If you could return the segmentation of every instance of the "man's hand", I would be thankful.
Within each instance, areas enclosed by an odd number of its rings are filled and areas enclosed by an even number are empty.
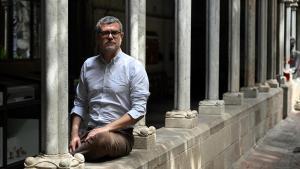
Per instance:
[[[108,127],[104,126],[106,127],[96,128],[95,128],[91,130],[90,131],[87,136],[85,140],[86,141],[91,138],[92,138],[97,134],[101,133],[108,132],[110,131],[109,127]]]
[[[120,118],[116,120],[111,123],[110,123],[103,127],[97,128],[95,128],[88,133],[88,135],[85,140],[86,141],[91,138],[95,137],[96,134],[107,132],[114,131],[124,128],[129,125],[135,124],[139,119],[134,119],[127,113]]]
[[[72,125],[71,134],[71,138],[69,146],[69,150],[70,152],[74,152],[81,144],[81,142],[80,138],[78,134],[79,132],[79,128],[81,121],[81,117],[77,115],[72,115]]]
[[[72,136],[69,146],[69,150],[70,152],[74,152],[81,144],[80,137],[79,138],[78,134],[74,136]]]

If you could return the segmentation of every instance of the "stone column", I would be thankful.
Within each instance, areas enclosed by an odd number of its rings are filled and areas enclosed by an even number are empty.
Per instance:
[[[290,1],[285,1],[286,3],[286,20],[285,27],[286,25],[285,30],[285,58],[286,56],[285,61],[285,73],[286,75],[287,73],[290,78],[290,63],[289,65],[290,57],[290,44],[291,28],[291,10]]]
[[[128,21],[127,25],[128,37],[127,36],[128,40],[129,43],[127,44],[129,47],[129,54],[133,57],[137,59],[139,59],[139,19],[139,0],[129,0],[125,2],[128,3],[128,17],[127,15]]]
[[[207,28],[206,29],[206,67],[206,99],[199,102],[199,113],[214,114],[220,114],[224,113],[224,101],[219,99],[219,45],[220,23],[220,0],[207,0],[206,3],[207,12],[206,23]]]
[[[191,0],[185,0],[187,1],[179,0],[175,0],[175,98],[174,102],[175,110],[166,113],[165,124],[166,127],[185,128],[191,128],[195,127],[198,123],[197,112],[190,110],[190,90],[191,56]]]
[[[139,7],[139,19],[138,17],[139,23],[139,28],[138,35],[139,41],[138,39],[139,47],[138,54],[139,58],[138,59],[142,62],[145,67],[146,63],[146,0],[140,0]]]
[[[268,4],[267,0],[259,0],[257,5],[258,5],[258,22],[257,29],[258,27],[257,38],[258,38],[257,43],[257,52],[258,66],[257,71],[258,81],[258,86],[259,92],[268,92],[270,87],[269,86],[266,82],[267,78],[267,42],[267,31],[268,33],[267,26],[267,18]]]
[[[294,39],[298,38],[296,36],[296,27],[297,29],[296,23],[297,21],[296,20],[298,4],[297,1],[293,1],[295,2],[290,5],[291,7],[291,37],[296,38]],[[292,50],[295,50],[296,48],[296,43],[294,47]]]
[[[299,28],[297,29],[296,30],[296,49],[299,50],[300,50],[300,10],[297,10],[297,12],[296,16],[297,14],[296,19],[296,28]]]
[[[276,0],[269,0],[268,3],[269,1],[268,8],[269,6],[268,13],[268,26],[269,24],[268,31],[268,54],[267,61],[268,59],[268,64],[267,69],[268,67],[267,75],[268,83],[271,88],[275,88],[279,87],[279,84],[276,78],[276,57],[278,49],[277,46],[277,34],[278,36],[277,29],[277,19],[278,21],[277,14],[277,7],[278,1]]]
[[[300,50],[300,10],[297,10],[296,19],[296,28],[299,28],[297,29],[296,30],[296,49],[299,50]]]
[[[278,34],[279,32],[278,43],[278,51],[277,66],[277,80],[281,83],[279,84],[283,84],[285,83],[285,79],[283,75],[285,65],[285,53],[284,49],[285,39],[284,40],[285,32],[285,0],[280,0],[279,15],[279,29]]]
[[[125,6],[127,6],[126,11],[127,9],[127,17],[126,17],[128,20],[126,24],[127,28],[128,36],[124,38],[127,38],[127,45],[129,45],[129,55],[137,59],[138,60],[145,66],[145,55],[140,56],[140,51],[142,54],[145,50],[145,46],[141,46],[140,43],[146,44],[145,43],[145,38],[144,34],[145,30],[140,29],[140,21],[143,19],[142,16],[145,17],[145,14],[141,14],[140,11],[144,10],[140,8],[140,0],[130,0],[126,1],[127,5]],[[138,122],[138,125],[145,125],[145,117]],[[143,15],[140,17],[138,16]]]
[[[245,82],[244,80],[245,86],[246,87],[242,87],[241,90],[244,94],[245,99],[246,98],[256,98],[258,93],[258,89],[255,85],[255,63],[256,45],[255,47],[256,41],[255,39],[256,35],[256,0],[246,0],[245,3],[245,47],[244,45],[245,51],[245,70],[244,74]]]
[[[133,57],[140,61],[145,67],[146,63],[146,44],[145,46],[146,38],[146,0],[127,0],[126,3],[126,14],[127,14],[126,18],[128,19],[126,24],[128,33],[127,40],[129,47],[129,54]],[[136,125],[134,129],[134,136],[135,142],[133,148],[140,149],[148,149],[152,148],[155,144],[156,140],[156,129],[152,126],[148,128],[145,123],[145,117],[139,121]]]
[[[228,81],[229,83],[228,87],[229,87],[228,92],[223,95],[223,97],[225,104],[234,105],[241,105],[243,102],[243,97],[244,99],[243,93],[239,93],[240,87],[240,27],[241,5],[240,0],[229,0],[229,41],[228,45],[229,61],[228,71],[229,77]]]
[[[297,0],[294,0],[294,2],[290,4],[291,8],[291,38],[295,38],[295,40],[296,40],[297,36],[296,38],[296,18],[298,5]],[[292,51],[296,50],[296,41],[295,41],[295,45],[294,46],[290,51],[292,54]],[[295,78],[293,76],[293,72],[291,72],[291,78]],[[294,63],[294,67],[292,68],[296,69],[296,63]],[[293,58],[294,62],[296,62],[297,58]],[[300,100],[296,101],[300,103]]]
[[[84,157],[80,154],[76,154],[75,158],[68,153],[68,115],[68,0],[45,0],[43,6],[44,10],[40,10],[45,12],[44,16],[44,30],[43,34],[45,35],[43,45],[44,43],[44,57],[42,60],[44,64],[43,68],[43,81],[42,92],[44,95],[42,101],[42,106],[43,108],[42,113],[46,115],[45,154],[35,158],[31,157],[27,157],[24,164],[26,168],[84,168]]]
[[[2,5],[4,9],[4,26],[5,24],[4,31],[4,50],[6,54],[8,50],[8,30],[10,29],[9,26],[10,25],[8,21],[8,13],[10,2],[11,1],[5,0],[1,0]]]
[[[292,19],[291,23],[292,27],[291,31],[292,33],[291,32],[291,37],[294,37],[296,41],[295,44],[295,45],[291,51],[298,50],[300,50],[297,47],[297,38],[300,38],[298,37],[297,36],[297,27],[299,24],[297,26],[297,16],[298,0],[294,0],[294,3],[291,4],[292,15]],[[296,104],[294,105],[294,109],[299,111],[300,109],[300,98],[299,95],[297,101],[296,99]],[[296,57],[295,60],[297,59]]]

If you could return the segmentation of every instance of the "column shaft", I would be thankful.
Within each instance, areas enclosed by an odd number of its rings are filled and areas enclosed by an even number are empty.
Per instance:
[[[58,150],[59,154],[69,153],[68,152],[69,136],[68,131],[69,131],[68,127],[68,123],[65,122],[69,120],[68,111],[68,93],[69,95],[68,88],[68,0],[58,0],[58,36],[57,40],[58,44],[58,56],[56,56],[58,61],[58,70],[57,74],[58,78],[58,90],[57,88],[58,96],[57,100],[58,104]]]
[[[206,27],[206,46],[206,99],[211,100],[218,100],[219,98],[219,45],[220,23],[220,0],[206,0],[207,10]]]
[[[145,67],[146,63],[146,0],[140,0],[139,3],[139,29],[138,33],[139,37],[139,48],[138,52],[139,52],[138,56],[140,61],[142,62]]]
[[[246,0],[245,5],[245,53],[245,75],[244,73],[245,79],[245,86],[247,87],[256,85],[255,84],[255,41],[256,15],[256,0]]]
[[[276,57],[278,49],[277,46],[277,37],[278,33],[277,28],[277,0],[269,0],[269,8],[268,21],[269,25],[268,32],[268,72],[267,79],[276,79]]]
[[[127,30],[129,34],[128,39],[129,44],[126,45],[129,45],[129,54],[133,57],[137,59],[139,59],[139,0],[128,0],[127,3],[129,3],[128,8],[128,16],[129,22],[126,24],[130,27]]]
[[[191,0],[184,1],[180,0],[175,0],[175,12],[176,10],[175,19],[175,59],[176,57],[175,64],[175,109],[180,110],[190,110],[190,73],[191,67],[190,69],[191,61]]]
[[[9,28],[8,17],[8,13],[9,7],[8,7],[10,2],[6,0],[2,0],[1,2],[4,9],[4,26],[5,24],[4,31],[4,49],[6,53],[8,50],[8,32]]]
[[[300,10],[297,10],[297,14],[295,15],[297,15],[296,20],[296,49],[299,50],[300,50]]]
[[[44,76],[46,81],[44,82],[43,91],[45,95],[43,103],[45,103],[44,112],[46,115],[46,133],[45,137],[46,154],[68,153],[68,123],[65,122],[68,121],[68,50],[68,0],[46,0],[45,3],[45,40],[45,51]]]
[[[126,0],[127,19],[128,17],[127,24],[127,30],[128,34],[127,39],[127,44],[129,47],[129,54],[133,57],[137,59],[144,65],[146,64],[146,1],[144,0],[128,0],[127,2]]]
[[[229,92],[239,92],[240,86],[240,0],[229,0],[229,68],[229,79],[229,83],[228,88],[229,86]]]
[[[293,7],[291,11],[291,37],[297,38],[296,37],[296,20],[297,8],[295,7]],[[293,47],[296,48],[296,46]]]
[[[268,32],[267,27],[267,14],[268,4],[267,0],[262,0],[258,1],[258,26],[257,24],[258,30],[258,37],[257,35],[258,41],[257,42],[258,51],[257,56],[258,54],[258,82],[261,84],[266,82],[267,76],[267,32]]]
[[[282,76],[283,75],[284,61],[285,60],[284,58],[285,50],[284,52],[285,37],[284,39],[285,33],[285,4],[283,0],[281,2],[280,0],[279,17],[279,39],[278,45],[279,43],[278,50],[278,57],[277,74],[278,74]]]
[[[129,42],[129,53],[130,55],[138,60],[145,66],[146,62],[146,10],[146,1],[144,0],[130,0],[126,1],[127,5],[126,4],[127,15],[128,21],[126,25],[128,25],[127,30],[128,33],[127,42]],[[139,121],[137,125],[140,125],[145,126],[145,118],[144,118]]]
[[[285,57],[286,55],[285,62],[285,67],[286,71],[289,71],[290,67],[289,60],[290,62],[290,43],[291,27],[291,8],[288,3],[286,10],[286,22],[285,26],[286,24],[285,31]]]
[[[167,112],[165,117],[165,127],[178,128],[193,128],[197,126],[198,122],[197,111],[190,111],[190,90],[191,56],[191,0],[175,0],[175,93],[174,108],[175,110]]]

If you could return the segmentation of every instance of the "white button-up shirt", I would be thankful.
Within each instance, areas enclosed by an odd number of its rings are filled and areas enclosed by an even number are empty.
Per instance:
[[[147,74],[144,67],[140,62],[124,53],[120,50],[116,56],[112,59],[110,63],[107,63],[101,55],[95,56],[87,59],[82,66],[78,85],[76,91],[76,96],[74,102],[74,106],[71,113],[74,113],[78,115],[87,122],[88,126],[95,127],[100,127],[112,122],[127,113],[133,118],[136,119],[145,115],[148,96],[150,95],[149,90],[149,83]]]

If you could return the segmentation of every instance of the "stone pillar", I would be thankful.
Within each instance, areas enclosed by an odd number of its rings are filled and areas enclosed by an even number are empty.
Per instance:
[[[146,63],[146,0],[140,0],[139,7],[139,19],[138,17],[139,23],[139,27],[138,36],[139,40],[138,41],[139,47],[138,54],[139,58],[138,59],[142,62],[145,67]]]
[[[268,34],[267,24],[268,18],[267,20],[268,2],[267,0],[259,0],[257,6],[258,4],[258,14],[257,37],[258,38],[257,43],[257,49],[258,66],[257,71],[258,81],[258,86],[259,92],[268,92],[270,87],[269,86],[266,82],[267,78],[267,42],[267,32]]]
[[[139,59],[139,0],[129,0],[125,2],[128,3],[128,17],[127,15],[128,21],[127,25],[128,37],[127,36],[128,40],[129,43],[127,44],[129,47],[129,54],[133,57],[137,59]]]
[[[288,74],[290,74],[290,63],[289,65],[290,57],[290,52],[291,52],[290,48],[290,44],[291,28],[291,10],[290,1],[285,1],[286,3],[286,20],[285,27],[286,25],[285,30],[285,58],[286,56],[285,61],[285,73]],[[289,76],[291,75],[287,75]]]
[[[297,14],[296,19],[296,28],[299,28],[297,29],[296,30],[296,49],[299,50],[300,50],[300,10],[297,10],[297,12],[296,16]]]
[[[126,11],[127,9],[127,16],[126,18],[128,19],[127,24],[126,22],[128,35],[128,36],[124,38],[127,38],[127,45],[129,45],[129,53],[130,55],[138,60],[145,66],[145,49],[146,51],[145,44],[145,11],[146,13],[145,6],[145,0],[139,1],[141,0],[130,0],[126,1],[127,5],[125,6],[127,6]],[[139,125],[145,125],[145,118],[143,118],[136,124]]]
[[[206,29],[206,67],[206,99],[199,102],[199,113],[214,114],[220,114],[224,113],[224,101],[219,99],[219,45],[220,23],[220,0],[207,0],[206,3],[207,12],[206,23],[207,28]]]
[[[292,19],[291,23],[292,27],[291,32],[291,37],[294,37],[296,41],[295,44],[295,45],[292,50],[292,51],[296,50],[300,50],[297,47],[297,38],[300,38],[298,37],[297,36],[297,27],[299,24],[297,26],[297,16],[298,0],[294,0],[294,3],[291,4],[292,15]],[[296,102],[294,106],[294,109],[299,111],[300,109],[300,98],[298,95],[298,100],[297,98]],[[297,59],[296,57],[295,59]]]
[[[46,115],[45,154],[35,158],[31,157],[26,158],[24,165],[27,169],[38,168],[84,168],[84,157],[80,154],[76,154],[75,158],[68,153],[68,123],[69,119],[68,118],[68,0],[46,0],[43,5],[44,11],[45,13],[43,34],[45,35],[43,45],[44,43],[44,56],[43,60],[44,66],[42,67],[43,71],[43,81],[42,92],[44,95],[42,101],[42,106],[43,108],[42,113]]]
[[[297,21],[296,20],[298,4],[297,1],[293,1],[295,2],[290,5],[291,7],[291,37],[295,38],[295,39],[297,38],[296,35],[297,37],[296,32],[296,27],[297,29],[296,23]],[[296,43],[294,47],[292,50],[295,50],[296,48]]]
[[[229,92],[228,92],[223,95],[223,99],[225,103],[225,104],[234,105],[241,105],[243,102],[243,97],[244,99],[243,93],[239,93],[240,87],[240,27],[241,5],[240,0],[229,0],[229,41],[228,45],[229,61],[228,71],[229,77],[228,81],[229,83],[228,88],[229,86]]]
[[[285,0],[281,0],[279,5],[279,29],[278,34],[279,32],[278,43],[278,51],[277,66],[277,80],[281,83],[279,84],[283,84],[285,83],[285,79],[283,75],[285,64],[285,53],[284,48],[285,40],[284,35],[285,37]]]
[[[195,127],[198,123],[197,111],[190,111],[190,90],[191,56],[191,0],[185,0],[187,1],[179,0],[175,0],[175,97],[174,104],[175,110],[166,113],[165,124],[166,127],[185,128],[191,128]]]
[[[127,14],[126,18],[128,19],[126,24],[128,33],[127,40],[129,47],[129,54],[133,57],[140,61],[145,67],[146,63],[146,0],[127,0],[126,3],[126,14]],[[135,142],[133,148],[140,149],[147,149],[151,148],[155,145],[156,139],[156,129],[152,126],[148,128],[145,122],[145,117],[139,121],[134,129],[134,136]]]
[[[277,46],[277,34],[278,36],[277,29],[277,7],[278,1],[276,0],[269,0],[268,3],[269,1],[268,8],[269,6],[268,13],[268,26],[269,24],[268,31],[268,49],[267,47],[268,53],[267,57],[268,63],[268,67],[267,65],[268,70],[267,71],[267,75],[268,83],[271,88],[275,88],[279,87],[279,84],[276,78],[276,57],[278,49]]]
[[[246,0],[245,3],[245,47],[244,45],[245,51],[245,70],[244,74],[245,82],[244,80],[245,86],[246,87],[242,87],[241,90],[244,94],[245,99],[246,98],[256,98],[258,94],[258,89],[255,85],[255,61],[256,45],[255,47],[256,41],[255,39],[256,35],[256,0]]]
[[[291,8],[291,38],[295,38],[296,41],[296,39],[297,38],[296,35],[296,18],[298,5],[297,0],[294,0],[294,2],[290,4]],[[293,48],[289,51],[292,53],[292,51],[296,50],[296,45],[297,45],[295,40],[295,46],[294,44]],[[296,69],[296,63],[294,63],[293,69]],[[292,75],[293,75],[293,71],[292,73],[291,71],[291,78],[295,78]],[[297,58],[293,58],[294,62],[296,62]],[[299,101],[300,103],[300,100]]]
[[[8,21],[8,15],[9,5],[10,1],[6,0],[1,0],[1,3],[4,9],[4,26],[5,24],[4,31],[4,50],[6,54],[8,50],[8,33],[9,35],[8,30],[10,29],[9,26],[10,25]]]

